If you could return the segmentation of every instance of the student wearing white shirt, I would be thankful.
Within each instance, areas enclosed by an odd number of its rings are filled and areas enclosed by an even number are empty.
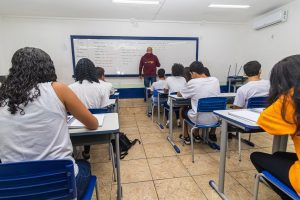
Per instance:
[[[97,129],[98,125],[98,121],[86,108],[73,92],[67,86],[62,83],[57,82],[54,65],[49,55],[40,49],[29,47],[19,49],[15,52],[11,60],[12,64],[7,78],[0,88],[0,156],[2,163],[42,160],[53,160],[68,159],[74,162],[74,170],[76,178],[77,198],[80,200],[88,184],[91,175],[90,164],[85,161],[74,161],[72,143],[71,142],[67,124],[67,111],[69,112],[89,129]]]
[[[96,67],[96,71],[99,82],[105,89],[104,92],[105,92],[105,96],[104,101],[102,105],[103,106],[105,107],[110,105],[109,101],[110,95],[113,95],[115,91],[115,89],[113,87],[112,83],[107,82],[105,79],[105,72],[104,68],[100,67]]]
[[[153,83],[151,87],[152,87],[152,90],[163,90],[166,84],[165,71],[165,70],[161,68],[161,70],[160,68],[157,72],[159,80]]]
[[[97,78],[96,68],[93,62],[90,60],[86,58],[82,58],[77,62],[75,70],[75,78],[76,82],[70,85],[69,86],[71,90],[75,93],[82,102],[88,109],[95,108],[102,108],[106,106],[106,88],[103,84],[99,83],[98,76]],[[84,150],[82,153],[83,158],[87,160],[90,158],[90,146],[84,146]]]
[[[237,91],[237,93],[233,104],[233,108],[237,109],[241,108],[245,108],[247,107],[248,99],[252,97],[257,97],[268,96],[269,92],[270,84],[269,80],[265,80],[261,79],[261,64],[257,61],[250,61],[243,66],[245,75],[248,77],[248,83],[240,87]]]
[[[184,86],[186,83],[186,81],[184,77],[183,78],[184,73],[184,69],[183,65],[176,63],[172,65],[172,76],[171,76],[166,79],[166,83],[164,88],[165,92],[170,94],[179,92]],[[175,110],[174,113],[175,111],[177,122],[177,126],[180,127],[179,110]],[[170,99],[164,106],[167,108],[169,108]],[[168,118],[169,114],[168,110],[166,110],[166,118],[168,119]],[[166,127],[168,127],[169,123],[169,120],[168,120],[167,121]]]
[[[197,113],[198,100],[201,98],[214,97],[218,96],[220,93],[220,87],[219,80],[214,77],[210,77],[206,76],[208,69],[205,69],[201,62],[195,61],[190,66],[190,71],[192,78],[176,95],[186,98],[191,98],[191,105],[192,105],[191,109],[188,107],[182,111],[182,117],[185,119],[190,119],[193,123],[207,125],[214,124],[218,122],[218,117],[211,113]],[[187,125],[186,124],[184,135],[184,140],[185,144],[190,144],[190,138],[189,138]],[[211,140],[216,140],[215,132],[216,128],[210,129],[209,136]],[[194,137],[196,142],[200,142],[200,136],[194,133],[195,135]]]

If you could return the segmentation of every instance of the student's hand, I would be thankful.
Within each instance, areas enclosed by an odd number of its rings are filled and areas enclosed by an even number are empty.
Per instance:
[[[54,89],[57,95],[62,102],[65,106],[67,110],[68,111],[77,119],[89,129],[93,130],[97,129],[99,125],[97,120],[84,105],[77,96],[69,87],[64,84],[56,82],[53,82],[52,86]]]

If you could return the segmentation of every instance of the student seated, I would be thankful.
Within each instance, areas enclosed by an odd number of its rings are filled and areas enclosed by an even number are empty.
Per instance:
[[[186,107],[182,112],[182,117],[185,119],[190,119],[193,123],[197,124],[201,124],[208,125],[217,123],[219,119],[212,113],[197,113],[198,100],[201,98],[214,97],[218,96],[220,93],[220,87],[219,80],[214,77],[207,77],[205,74],[205,68],[201,62],[195,61],[190,66],[190,71],[192,79],[183,87],[177,95],[186,98],[191,98],[191,102],[192,108]],[[185,124],[184,131],[185,129],[184,136],[184,140],[185,144],[190,144],[190,137],[189,137],[187,124]],[[216,128],[212,128],[209,132],[209,137],[211,140],[216,141],[216,136],[215,134]],[[194,134],[194,138],[196,142],[201,142],[200,137],[198,133],[197,134],[193,133]]]
[[[272,69],[270,77],[270,86],[269,101],[270,105],[262,112],[257,122],[260,127],[270,134],[275,135],[290,135],[295,147],[296,153],[278,152],[271,154],[260,152],[253,152],[250,157],[253,164],[259,173],[266,170],[282,182],[291,188],[300,196],[300,137],[299,133],[300,129],[300,123],[299,119],[300,113],[300,100],[299,102],[300,87],[299,83],[300,77],[300,55],[295,55],[286,58],[277,63]],[[270,185],[277,194],[281,196],[283,200],[291,199],[275,186],[270,183]]]
[[[183,65],[175,63],[172,67],[172,76],[171,76],[166,79],[166,83],[164,87],[165,92],[170,94],[179,92],[184,86],[186,83],[186,81],[184,77],[183,78],[184,73],[184,69]],[[179,110],[175,110],[176,117],[177,121],[177,126],[179,127],[181,126],[180,121],[179,114]],[[170,126],[169,125],[169,118],[168,120],[169,115],[169,111],[167,109],[165,113],[166,115],[167,120],[166,127]],[[169,107],[170,101],[170,99],[168,99],[168,103],[167,101],[164,106],[167,108],[171,108]]]
[[[100,67],[96,67],[96,71],[99,82],[105,89],[104,91],[105,93],[105,97],[104,101],[102,105],[103,106],[105,107],[110,105],[109,100],[110,95],[113,95],[115,91],[115,89],[113,87],[112,83],[110,83],[106,81],[105,80],[105,72],[104,68]]]
[[[90,60],[86,58],[81,58],[77,63],[75,69],[75,74],[74,74],[76,82],[70,85],[69,86],[71,90],[75,93],[82,102],[88,109],[95,108],[101,108],[105,107],[107,103],[107,99],[109,99],[109,94],[105,92],[107,90],[104,84],[99,83],[98,77],[96,72],[96,68],[93,62]],[[84,146],[84,150],[82,153],[83,158],[87,160],[90,158],[90,146]]]
[[[72,143],[71,142],[67,124],[67,111],[84,124],[89,129],[97,129],[98,125],[98,121],[86,108],[73,92],[65,85],[57,81],[54,65],[49,55],[40,49],[28,47],[25,47],[15,52],[12,58],[12,66],[6,81],[0,88],[0,122],[1,126],[0,137],[0,156],[2,163],[42,160],[49,160],[68,159],[74,162],[74,170],[76,178],[77,194],[77,198],[80,199],[88,184],[91,175],[90,164],[85,161],[74,161]]]
[[[265,80],[261,79],[261,65],[259,62],[255,61],[250,61],[243,66],[245,75],[248,77],[248,83],[238,88],[236,96],[233,104],[233,108],[237,109],[241,108],[245,108],[247,107],[248,99],[252,97],[257,97],[268,96],[269,92],[270,85],[268,80]]]
[[[188,82],[192,79],[190,71],[190,67],[185,67],[184,70],[184,77],[186,80],[186,82]]]
[[[151,85],[153,91],[156,90],[163,90],[166,84],[165,71],[165,70],[161,68],[161,70],[160,68],[157,72],[159,80],[153,83],[152,86]]]

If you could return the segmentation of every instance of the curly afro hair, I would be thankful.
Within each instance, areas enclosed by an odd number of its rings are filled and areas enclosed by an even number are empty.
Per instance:
[[[75,70],[75,80],[80,82],[78,83],[82,84],[83,79],[84,80],[86,80],[92,83],[93,82],[99,82],[97,74],[96,68],[93,62],[87,58],[82,58],[77,62]]]
[[[57,77],[55,73],[55,69],[52,61],[49,55],[42,50],[37,48],[30,47],[26,47],[20,49],[15,52],[11,60],[12,66],[9,71],[9,74],[0,89],[0,107],[8,106],[8,111],[12,114],[16,114],[19,110],[21,115],[25,114],[23,107],[25,107],[28,103],[33,101],[40,96],[40,91],[38,87],[39,83],[51,82],[56,81]]]

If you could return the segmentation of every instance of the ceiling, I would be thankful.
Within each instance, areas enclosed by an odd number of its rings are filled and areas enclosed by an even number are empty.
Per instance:
[[[160,0],[160,5],[140,5],[118,4],[112,3],[112,0],[0,0],[0,15],[21,16],[57,17],[76,18],[87,18],[110,19],[125,19],[148,20],[188,21],[195,21],[232,22],[246,22],[259,15],[293,1],[294,0]],[[208,8],[209,3],[226,4],[248,4],[252,7],[248,9],[230,9]]]

